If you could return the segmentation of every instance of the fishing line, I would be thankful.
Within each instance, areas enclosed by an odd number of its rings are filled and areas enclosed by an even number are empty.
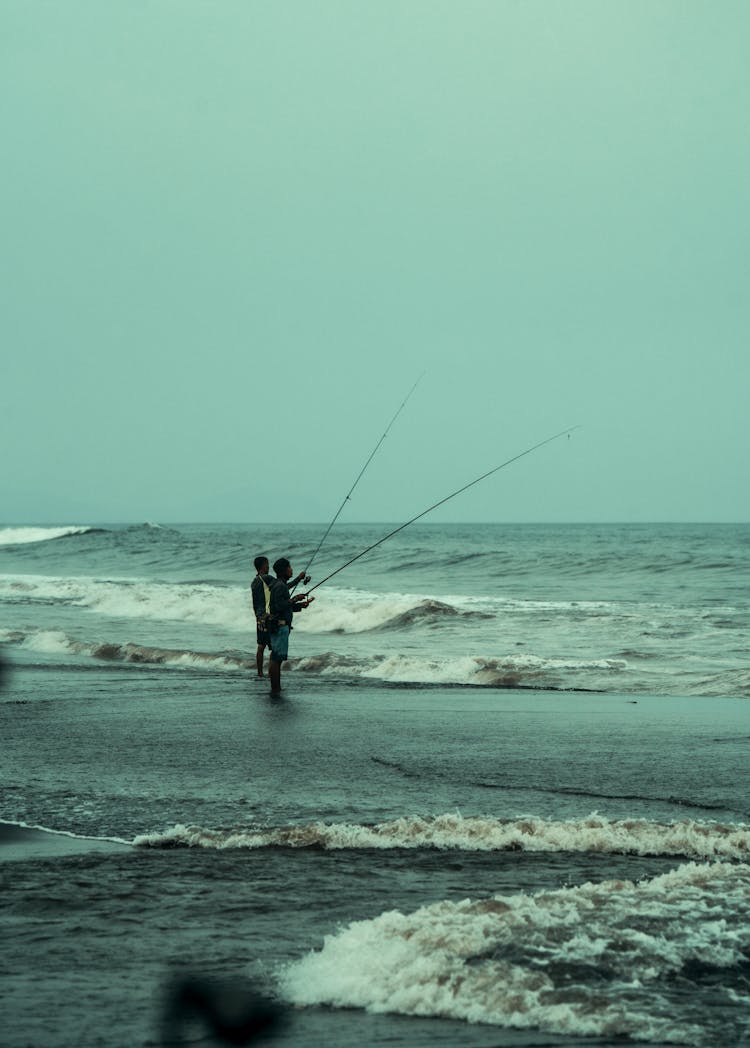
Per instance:
[[[369,552],[432,511],[497,472],[547,444],[563,436],[572,432],[580,427],[576,425],[553,435],[512,457],[435,503],[406,522],[402,524],[357,554],[319,582],[307,592],[310,593]]]
[[[388,425],[367,459],[337,511],[320,540],[317,547],[310,558],[304,571],[306,577],[310,568],[317,555],[347,502],[350,498],[360,480],[401,412],[424,376],[424,371],[418,378],[391,419]],[[290,591],[292,592],[296,588],[296,584]]]

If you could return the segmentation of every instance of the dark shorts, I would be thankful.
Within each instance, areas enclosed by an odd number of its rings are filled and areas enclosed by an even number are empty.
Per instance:
[[[267,647],[271,647],[271,638],[270,633],[266,630],[256,627],[257,646]]]

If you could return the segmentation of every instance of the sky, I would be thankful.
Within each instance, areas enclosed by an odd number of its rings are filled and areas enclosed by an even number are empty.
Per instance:
[[[409,391],[421,379],[346,505],[341,521],[403,521],[520,452],[573,425],[580,428],[520,459],[434,512],[435,521],[748,521],[750,136],[749,4],[712,0],[229,0],[0,0],[0,137],[3,147],[0,205],[0,523],[328,521]]]

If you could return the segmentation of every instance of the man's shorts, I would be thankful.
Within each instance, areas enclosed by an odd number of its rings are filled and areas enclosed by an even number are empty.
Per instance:
[[[271,657],[275,662],[282,663],[288,659],[288,650],[290,626],[280,626],[276,632],[272,634],[270,638],[271,646]]]
[[[256,627],[257,646],[270,647],[271,641],[271,634],[266,630]]]

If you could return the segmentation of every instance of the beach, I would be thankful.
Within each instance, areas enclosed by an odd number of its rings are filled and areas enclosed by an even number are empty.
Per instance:
[[[750,710],[744,690],[716,694],[716,680],[739,679],[747,608],[729,585],[718,594],[716,571],[733,575],[742,546],[725,551],[733,569],[699,568],[716,601],[664,573],[658,621],[635,553],[604,608],[604,572],[555,570],[543,555],[534,575],[530,543],[493,593],[484,570],[456,585],[454,534],[420,532],[419,561],[431,564],[431,588],[414,575],[397,591],[382,561],[320,606],[328,632],[300,615],[280,700],[254,675],[254,638],[221,624],[251,580],[246,564],[234,566],[236,532],[222,548],[216,536],[174,529],[168,539],[112,530],[9,545],[1,558],[4,656],[11,666],[0,699],[3,756],[0,822],[3,1043],[9,1046],[165,1044],[164,1004],[176,976],[272,1001],[284,1016],[268,1044],[513,1045],[741,1044],[749,1039],[750,896],[748,778]],[[492,683],[442,681],[463,659],[492,662]],[[621,624],[640,621],[639,657],[626,656]],[[653,532],[647,555],[667,563],[669,541]],[[661,674],[661,693],[647,693],[641,665]],[[583,652],[560,637],[605,637]],[[544,676],[567,677],[571,687],[539,686]],[[501,664],[517,678],[513,685],[496,681]],[[201,576],[194,569],[210,549],[214,559]],[[402,577],[413,549],[397,550]],[[588,687],[594,676],[611,680],[607,691]],[[525,637],[539,640],[518,652],[522,621]],[[252,554],[256,535],[241,536]]]

